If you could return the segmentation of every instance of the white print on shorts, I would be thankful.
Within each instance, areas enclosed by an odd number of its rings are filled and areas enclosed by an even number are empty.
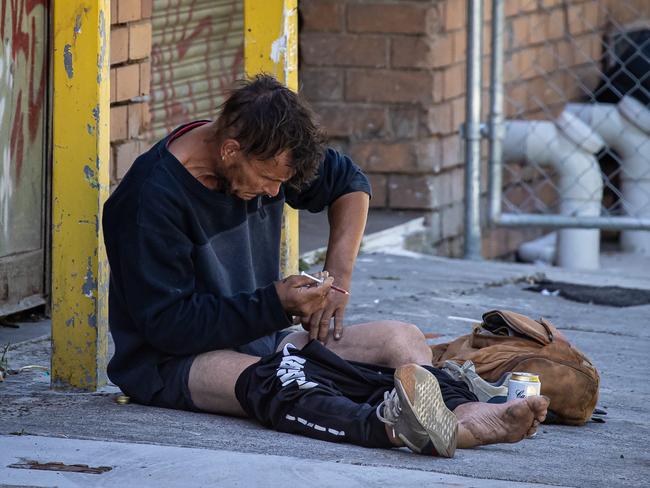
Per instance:
[[[310,422],[300,417],[296,417],[288,414],[284,417],[288,420],[298,422],[310,428],[323,432],[327,432],[335,436],[345,436],[345,432],[337,430],[332,428],[327,428]]]
[[[288,348],[294,348],[296,347],[289,343],[284,346],[282,360],[276,372],[276,376],[279,377],[283,388],[294,382],[298,385],[299,389],[310,389],[318,386],[318,383],[307,381],[304,372],[304,366],[306,359],[290,354]]]

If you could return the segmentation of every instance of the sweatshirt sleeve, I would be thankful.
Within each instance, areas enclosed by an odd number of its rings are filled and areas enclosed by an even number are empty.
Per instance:
[[[273,283],[250,293],[241,293],[231,296],[220,296],[210,293],[198,293],[195,288],[192,256],[193,245],[183,233],[163,233],[136,224],[134,231],[122,236],[119,269],[112,272],[118,280],[126,307],[134,322],[151,345],[163,352],[172,355],[185,355],[238,346],[291,325],[289,318],[283,309]]]
[[[371,189],[368,179],[357,165],[348,157],[339,153],[330,147],[326,152],[325,157],[319,167],[317,177],[305,190],[297,191],[289,188],[285,190],[286,201],[292,208],[309,210],[311,212],[320,212],[341,196],[351,192],[362,191],[371,196]]]

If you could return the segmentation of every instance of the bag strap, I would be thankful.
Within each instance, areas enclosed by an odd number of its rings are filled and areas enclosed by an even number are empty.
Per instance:
[[[554,342],[554,335],[551,329],[542,316],[539,321],[536,321],[539,323],[546,329],[550,342]]]

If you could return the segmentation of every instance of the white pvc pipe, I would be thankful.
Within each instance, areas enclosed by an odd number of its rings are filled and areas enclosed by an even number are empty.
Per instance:
[[[604,141],[579,119],[564,111],[555,122],[541,121],[506,121],[506,134],[503,147],[503,161],[507,162],[524,160],[541,165],[552,165],[560,175],[558,193],[561,200],[560,211],[563,215],[586,216],[599,216],[603,192],[603,184],[600,170],[595,154],[604,146]],[[563,229],[558,231],[557,248],[557,265],[573,269],[599,269],[600,231],[596,229]]]
[[[554,231],[536,239],[522,243],[519,247],[517,253],[519,259],[525,262],[536,263],[551,264],[556,261],[557,233]]]
[[[574,114],[587,123],[600,135],[608,146],[617,152],[620,157],[621,171],[621,190],[623,207],[627,215],[642,218],[650,218],[650,110],[631,96],[624,96],[618,104],[568,104],[565,110]],[[650,231],[621,231],[621,246],[624,251],[650,255]]]

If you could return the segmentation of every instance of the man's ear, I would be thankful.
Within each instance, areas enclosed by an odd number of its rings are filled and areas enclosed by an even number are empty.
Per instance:
[[[221,146],[221,156],[222,160],[226,161],[234,156],[234,154],[240,150],[240,146],[238,142],[234,139],[225,139]]]

